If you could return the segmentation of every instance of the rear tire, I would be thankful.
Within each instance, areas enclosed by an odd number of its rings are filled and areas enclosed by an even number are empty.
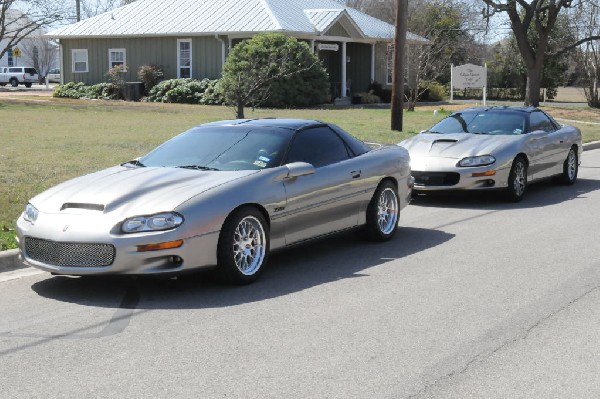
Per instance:
[[[220,233],[217,252],[218,271],[222,278],[229,283],[241,285],[252,283],[257,279],[263,270],[269,254],[270,240],[267,221],[260,211],[254,207],[246,206],[238,209],[228,216]]]
[[[578,169],[579,163],[577,149],[573,145],[570,149],[567,157],[563,164],[563,172],[560,178],[560,182],[567,185],[572,185],[576,182],[578,174]]]
[[[27,88],[31,88],[32,87],[32,83],[24,83],[25,87]]]
[[[522,156],[518,156],[513,161],[508,180],[508,187],[506,193],[507,199],[512,202],[518,202],[522,200],[525,194],[527,187],[527,162]]]
[[[13,87],[17,87],[19,83],[17,79],[15,78],[11,78],[9,81],[10,85]]]
[[[365,232],[366,238],[373,241],[386,241],[392,238],[397,230],[400,210],[397,189],[395,185],[388,180],[384,180],[377,188],[368,206],[367,210]]]

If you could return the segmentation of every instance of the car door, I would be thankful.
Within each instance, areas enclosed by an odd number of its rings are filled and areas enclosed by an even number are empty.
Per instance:
[[[315,173],[284,181],[287,198],[286,211],[287,218],[286,243],[289,244],[356,226],[363,192],[360,182],[361,178],[361,171],[355,167],[357,163],[353,158],[345,142],[327,126],[312,128],[298,132],[292,141],[285,163],[306,162],[315,166]]]
[[[552,175],[556,173],[557,165],[561,165],[566,157],[564,134],[558,127],[546,114],[541,111],[535,111],[530,114],[529,143],[531,151],[530,173],[534,179],[543,178]],[[563,158],[563,152],[565,152],[565,156]]]

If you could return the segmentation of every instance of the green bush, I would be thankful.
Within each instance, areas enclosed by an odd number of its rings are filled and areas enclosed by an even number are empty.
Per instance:
[[[219,104],[223,102],[219,98],[218,81],[211,80],[207,79],[199,80],[187,78],[166,80],[161,82],[151,89],[144,101],[153,102],[176,103],[199,104]]]
[[[86,96],[87,90],[86,85],[82,82],[70,82],[65,84],[57,86],[53,94],[54,97],[69,98],[79,99]]]
[[[371,91],[367,93],[363,92],[359,93],[357,93],[353,96],[360,98],[360,104],[369,104],[380,103],[381,101],[380,97],[376,95]]]
[[[446,88],[441,84],[437,82],[430,82],[427,87],[428,93],[428,100],[431,101],[441,101],[445,99],[446,97]]]

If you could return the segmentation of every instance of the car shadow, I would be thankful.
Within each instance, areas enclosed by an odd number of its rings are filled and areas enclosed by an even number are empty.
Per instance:
[[[368,277],[366,270],[374,266],[393,267],[402,267],[401,263],[388,263],[423,251],[449,241],[454,235],[442,231],[401,227],[392,240],[382,243],[365,242],[352,233],[345,233],[271,254],[267,267],[259,280],[253,284],[245,286],[233,286],[221,284],[211,271],[180,276],[176,279],[168,279],[151,277],[135,278],[125,276],[95,277],[76,277],[54,276],[32,284],[33,291],[45,298],[88,306],[133,309],[191,309],[227,307],[279,297],[343,279]]]
[[[480,209],[485,210],[518,209],[536,208],[554,205],[573,200],[584,198],[590,193],[600,189],[600,180],[579,178],[575,184],[570,186],[558,184],[551,180],[530,184],[523,200],[517,203],[508,202],[500,191],[471,191],[439,192],[427,194],[418,194],[411,202],[411,206],[452,208],[461,209]]]

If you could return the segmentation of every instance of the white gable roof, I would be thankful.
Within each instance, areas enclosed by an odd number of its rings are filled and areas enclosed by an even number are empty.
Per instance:
[[[272,32],[286,32],[311,35],[319,35],[341,17],[345,13],[365,39],[392,39],[395,27],[387,23],[367,15],[357,10],[343,6],[335,0],[153,0],[139,0],[130,4],[91,18],[51,31],[48,36],[57,38],[168,36]],[[414,41],[427,41],[410,33],[407,38]]]

